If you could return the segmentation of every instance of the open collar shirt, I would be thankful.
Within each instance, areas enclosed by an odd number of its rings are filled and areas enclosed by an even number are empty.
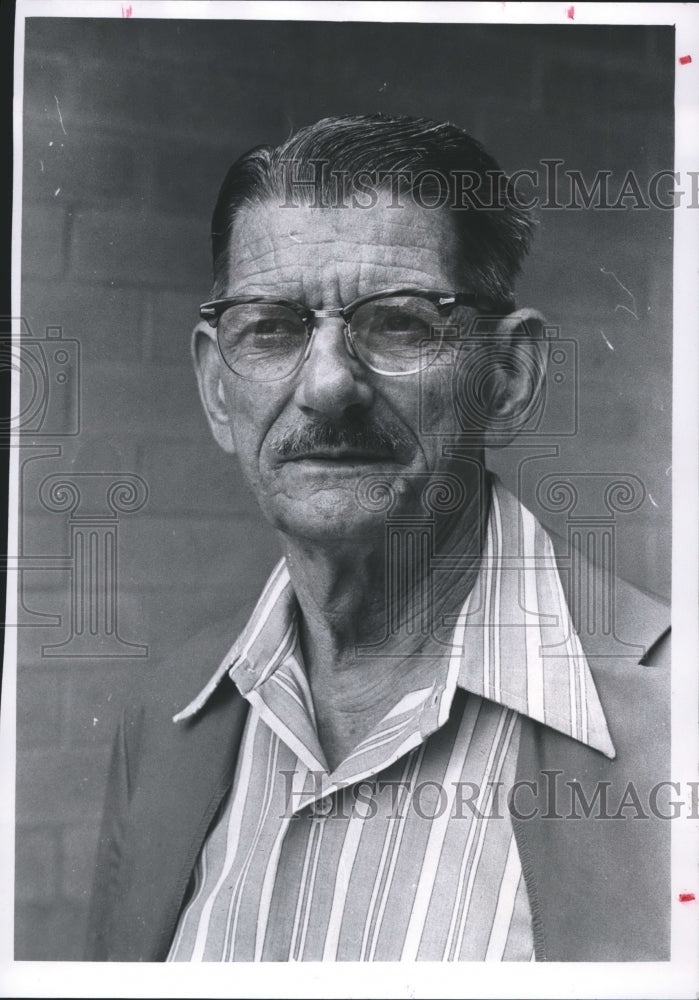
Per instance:
[[[431,684],[405,694],[333,772],[329,772],[319,740],[298,635],[296,601],[284,560],[275,568],[243,633],[195,700],[174,718],[176,723],[201,711],[220,684],[233,683],[250,706],[235,776],[202,848],[168,956],[170,961],[427,960],[532,960],[534,947],[530,908],[507,805],[514,784],[522,714],[613,757],[614,750],[594,682],[568,612],[549,537],[531,514],[493,477],[490,511],[478,580],[454,619],[451,645]]]

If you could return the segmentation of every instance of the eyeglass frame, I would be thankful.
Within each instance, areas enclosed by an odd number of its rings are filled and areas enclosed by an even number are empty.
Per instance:
[[[230,307],[240,305],[268,304],[285,306],[297,315],[303,323],[308,340],[295,365],[287,374],[271,379],[252,379],[234,370],[226,359],[217,335],[217,342],[222,359],[228,368],[238,377],[248,381],[271,382],[290,377],[309,357],[318,319],[339,318],[343,320],[346,346],[350,357],[360,360],[370,371],[390,377],[415,374],[423,369],[393,372],[375,368],[357,351],[351,327],[351,318],[360,307],[370,302],[398,296],[422,298],[436,305],[439,310],[465,305],[491,315],[508,314],[514,306],[512,298],[496,301],[473,293],[404,287],[400,287],[367,294],[356,299],[347,305],[331,309],[314,309],[306,306],[296,300],[266,295],[246,295],[227,297],[208,301],[200,305],[199,314],[213,329],[217,329],[220,316]]]

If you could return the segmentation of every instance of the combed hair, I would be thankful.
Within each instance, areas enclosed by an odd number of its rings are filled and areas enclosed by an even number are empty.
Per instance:
[[[513,284],[531,242],[532,217],[511,199],[506,177],[495,160],[472,136],[454,125],[419,118],[378,114],[329,117],[299,130],[278,146],[261,145],[245,153],[230,168],[221,187],[212,218],[214,297],[225,294],[232,229],[239,209],[275,200],[279,204],[298,204],[315,196],[309,190],[305,199],[298,179],[317,175],[318,163],[325,163],[320,189],[327,204],[337,197],[335,173],[356,178],[361,172],[409,172],[414,179],[426,171],[445,177],[449,195],[443,211],[453,204],[464,204],[463,208],[452,208],[450,212],[462,252],[469,288],[499,303],[511,301]],[[459,175],[468,173],[484,184],[488,199],[479,195],[486,208],[469,204],[457,187]],[[389,184],[377,184],[375,189],[388,188]]]

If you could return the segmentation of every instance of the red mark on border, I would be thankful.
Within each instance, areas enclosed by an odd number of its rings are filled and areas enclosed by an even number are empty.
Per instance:
[[[127,7],[122,7],[121,9],[122,17],[124,17],[128,18],[132,16],[132,6],[130,5]]]
[[[684,55],[686,56],[679,57],[679,63],[682,65],[686,65],[691,63],[692,59],[691,55]]]
[[[574,6],[570,6],[567,10],[567,18],[573,20],[574,20]]]
[[[690,902],[695,900],[695,893],[679,893],[679,901],[682,903]]]

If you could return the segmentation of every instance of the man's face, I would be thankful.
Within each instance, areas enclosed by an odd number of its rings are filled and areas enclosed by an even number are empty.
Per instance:
[[[450,397],[452,390],[449,367],[436,363],[418,375],[387,376],[373,372],[347,352],[341,318],[319,318],[309,358],[290,376],[273,382],[251,382],[238,377],[220,361],[220,376],[234,450],[268,520],[286,533],[319,541],[363,536],[383,530],[383,515],[368,511],[357,501],[356,490],[363,476],[379,475],[390,484],[398,500],[394,513],[418,509],[420,492],[410,474],[434,474],[449,465],[441,454],[444,437],[459,432]],[[331,309],[346,305],[361,296],[391,288],[414,287],[430,290],[468,291],[458,270],[459,250],[448,216],[411,205],[392,209],[380,203],[373,209],[342,209],[282,208],[270,203],[240,212],[232,234],[232,251],[226,295],[264,294],[296,300],[313,309]],[[329,424],[341,431],[351,427],[344,444],[332,444],[313,430]],[[285,447],[291,438],[310,442],[303,449]],[[418,429],[420,393],[423,431]]]

